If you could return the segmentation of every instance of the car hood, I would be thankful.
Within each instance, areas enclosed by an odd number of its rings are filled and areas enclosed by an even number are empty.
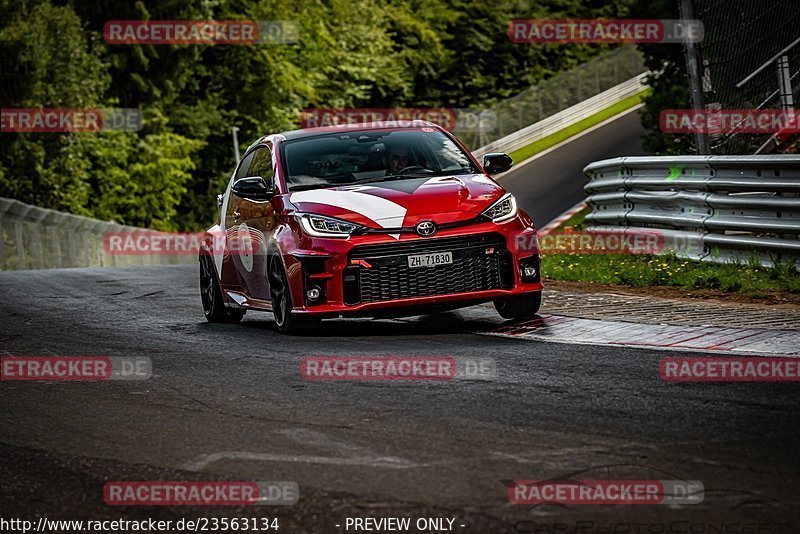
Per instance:
[[[423,178],[415,178],[295,192],[290,194],[289,199],[297,211],[330,216],[346,220],[372,228],[388,228],[411,227],[421,220],[430,220],[439,225],[473,219],[505,193],[504,189],[485,175],[469,175],[457,175]]]

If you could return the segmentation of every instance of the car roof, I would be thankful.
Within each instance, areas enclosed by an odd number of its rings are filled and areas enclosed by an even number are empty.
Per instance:
[[[442,129],[439,125],[425,120],[402,120],[398,121],[392,121],[361,123],[357,123],[317,127],[287,131],[280,134],[285,140],[292,140],[306,138],[328,133],[345,132],[349,133],[353,132],[368,131],[379,129],[389,129],[393,130],[412,129],[416,129],[424,127],[433,128],[440,130]]]

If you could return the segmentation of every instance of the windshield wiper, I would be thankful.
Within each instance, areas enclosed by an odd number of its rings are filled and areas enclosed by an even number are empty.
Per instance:
[[[347,185],[345,184],[316,183],[318,184],[305,184],[293,186],[289,187],[290,192],[303,191],[307,190],[320,189],[328,188],[337,187],[341,185]]]
[[[425,178],[437,176],[432,173],[405,173],[400,175],[389,175],[381,177],[366,178],[357,180],[344,185],[349,185],[359,183],[381,182],[399,180],[407,179],[412,178]]]

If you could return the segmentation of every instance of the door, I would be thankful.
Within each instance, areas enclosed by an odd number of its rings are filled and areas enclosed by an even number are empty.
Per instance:
[[[244,292],[252,299],[270,300],[267,278],[267,246],[278,221],[271,200],[257,200],[242,198],[231,192],[226,213],[226,230],[231,258]],[[246,154],[235,177],[234,182],[242,178],[253,177],[262,177],[271,192],[274,188],[273,178],[274,174],[271,146],[261,145]]]

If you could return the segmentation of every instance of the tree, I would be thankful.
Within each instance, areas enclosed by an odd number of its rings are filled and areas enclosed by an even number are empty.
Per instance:
[[[645,64],[652,73],[647,78],[647,84],[653,89],[644,100],[645,106],[640,113],[642,124],[649,132],[643,137],[643,148],[649,152],[656,155],[685,154],[696,152],[693,136],[689,134],[668,134],[661,131],[659,120],[661,112],[668,109],[690,109],[689,82],[685,64],[684,51],[681,44],[643,44],[638,46],[645,58]],[[677,0],[634,0],[630,8],[630,18],[679,19]]]

